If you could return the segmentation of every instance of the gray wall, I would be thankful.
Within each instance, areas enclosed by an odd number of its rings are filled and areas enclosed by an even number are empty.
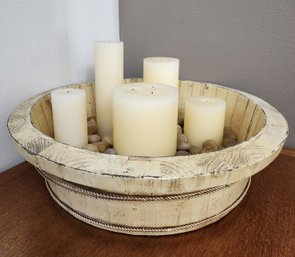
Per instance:
[[[290,127],[290,134],[286,146],[295,147],[295,12],[295,1],[275,0],[177,0],[120,0],[120,29],[121,39],[125,44],[125,77],[131,77],[142,76],[142,59],[147,56],[171,56],[180,58],[180,78],[185,79],[212,82],[239,89],[261,97],[279,110],[286,118]]]

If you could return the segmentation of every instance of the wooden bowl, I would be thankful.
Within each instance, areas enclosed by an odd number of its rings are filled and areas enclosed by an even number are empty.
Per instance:
[[[216,221],[225,215],[237,205],[246,193],[249,186],[251,176],[264,168],[276,158],[282,148],[288,133],[287,123],[283,116],[274,108],[264,101],[252,95],[236,90],[212,84],[189,81],[180,81],[179,121],[183,121],[184,114],[184,99],[188,96],[197,96],[201,95],[218,97],[226,100],[227,104],[225,126],[230,127],[237,135],[239,144],[216,152],[194,155],[157,158],[132,157],[116,155],[110,155],[91,152],[60,143],[53,139],[53,127],[50,97],[50,92],[42,93],[25,101],[10,115],[7,126],[10,134],[18,151],[29,162],[33,164],[44,178],[51,196],[67,211],[77,218],[92,225],[108,230],[130,234],[153,235],[162,235],[180,233],[196,229]],[[93,83],[66,86],[85,89],[87,94],[87,117],[95,117],[95,101],[93,91]],[[139,82],[143,79],[127,79],[126,83]]]

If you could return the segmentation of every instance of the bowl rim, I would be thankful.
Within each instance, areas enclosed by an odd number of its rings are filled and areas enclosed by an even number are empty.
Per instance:
[[[283,146],[288,134],[288,125],[282,114],[265,101],[255,96],[239,90],[211,83],[182,80],[180,84],[192,85],[197,84],[226,89],[237,93],[248,98],[258,105],[265,114],[266,120],[264,127],[253,137],[234,146],[215,152],[195,155],[166,157],[143,157],[112,155],[91,152],[61,143],[40,132],[31,122],[31,111],[33,106],[42,98],[48,95],[53,89],[36,95],[21,103],[9,117],[7,124],[8,131],[14,142],[17,149],[25,159],[38,168],[63,179],[79,184],[116,193],[142,195],[167,195],[187,193],[234,182],[253,175],[265,167],[276,158]],[[59,88],[77,87],[83,83],[76,83]],[[143,79],[126,79],[125,83],[137,82]],[[83,85],[93,85],[92,81]]]

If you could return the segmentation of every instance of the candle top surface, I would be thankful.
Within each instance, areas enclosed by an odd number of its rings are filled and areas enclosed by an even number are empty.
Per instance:
[[[60,88],[62,89],[57,89],[52,91],[51,94],[58,95],[76,95],[85,94],[85,90],[81,89],[73,88]]]
[[[135,101],[161,101],[164,99],[178,98],[178,90],[175,88],[167,85],[155,83],[146,83],[142,82],[144,83],[133,83],[116,87],[113,91],[113,97],[119,98],[123,99],[123,98]]]
[[[162,63],[169,62],[179,62],[179,59],[178,58],[170,57],[147,57],[143,59],[145,60],[143,61],[154,62],[164,62]]]

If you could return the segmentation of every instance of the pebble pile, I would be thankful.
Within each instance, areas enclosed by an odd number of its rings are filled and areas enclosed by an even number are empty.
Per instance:
[[[177,133],[178,133],[177,138],[177,149],[176,156],[182,156],[213,152],[227,148],[238,144],[237,138],[233,131],[229,128],[224,128],[224,131],[222,145],[220,146],[213,140],[206,140],[203,144],[201,149],[195,146],[191,146],[188,141],[183,131],[182,127],[178,124]],[[113,148],[113,141],[111,137],[105,137],[101,138],[97,133],[97,125],[94,117],[88,120],[88,144],[81,148],[85,149],[89,151],[102,153],[114,155],[117,154]]]
[[[81,148],[89,151],[103,153],[108,154],[112,154],[112,155],[116,154],[115,150],[111,147],[113,147],[113,141],[111,137],[106,137],[108,136],[101,138],[97,133],[97,126],[96,122],[94,118],[90,118],[87,123],[88,127],[88,144]]]

